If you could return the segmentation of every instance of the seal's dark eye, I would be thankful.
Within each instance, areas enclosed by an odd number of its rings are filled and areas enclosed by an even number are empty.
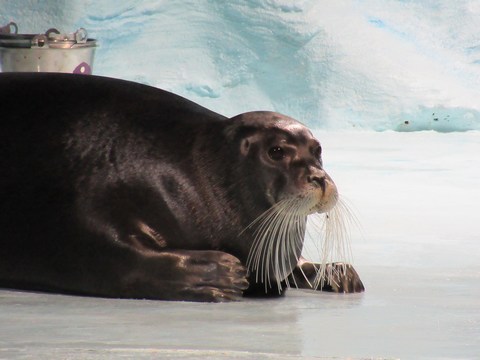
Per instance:
[[[319,147],[314,148],[313,153],[314,156],[318,159],[320,158],[322,153],[322,149],[321,146],[317,146]]]
[[[269,157],[273,160],[278,161],[282,160],[285,156],[285,153],[283,148],[277,146],[269,149],[268,153]]]

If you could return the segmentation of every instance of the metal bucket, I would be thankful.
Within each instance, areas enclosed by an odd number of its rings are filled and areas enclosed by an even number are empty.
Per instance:
[[[12,22],[0,28],[0,72],[56,72],[86,74],[91,74],[93,65],[94,55],[95,49],[97,45],[95,39],[89,39],[86,30],[82,28],[71,34],[62,34],[56,29],[50,29],[44,34],[17,34],[18,28],[16,24]]]

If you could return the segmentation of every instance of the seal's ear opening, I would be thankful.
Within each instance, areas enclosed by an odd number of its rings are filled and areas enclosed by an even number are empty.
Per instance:
[[[246,156],[247,156],[250,149],[250,145],[251,145],[249,138],[246,138],[242,140],[240,146],[240,151],[241,155]]]
[[[248,136],[248,135],[243,137],[240,141],[240,152],[241,156],[247,157],[254,150],[258,148],[259,144],[258,144],[261,139],[258,133],[254,133],[253,135]]]

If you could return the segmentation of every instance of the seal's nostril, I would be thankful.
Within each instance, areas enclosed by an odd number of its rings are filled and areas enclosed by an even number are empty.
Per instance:
[[[325,191],[326,185],[325,177],[312,176],[308,176],[308,181],[314,185],[315,187],[319,187],[323,190],[321,191]]]

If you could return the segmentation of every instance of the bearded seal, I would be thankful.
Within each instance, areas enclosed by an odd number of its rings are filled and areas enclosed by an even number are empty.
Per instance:
[[[153,87],[111,78],[68,74],[0,74],[1,123],[0,162],[0,287],[104,297],[199,301],[219,301],[238,300],[242,295],[281,294],[288,283],[309,289],[317,277],[319,266],[302,260],[301,253],[307,215],[315,212],[326,213],[336,205],[338,195],[335,185],[322,166],[320,144],[306,127],[286,116],[271,112],[251,112],[228,119],[179,96]],[[329,290],[344,292],[364,291],[356,270],[349,266],[332,266],[343,269],[332,283]]]

